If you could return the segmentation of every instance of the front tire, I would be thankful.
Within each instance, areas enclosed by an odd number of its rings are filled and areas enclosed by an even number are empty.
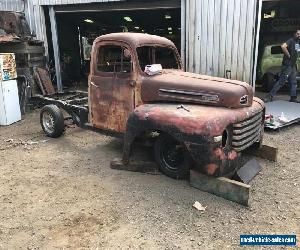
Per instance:
[[[190,157],[184,145],[183,145],[172,137],[166,134],[160,134],[155,143],[154,147],[155,159],[160,168],[160,171],[169,177],[176,179],[182,179],[187,177],[189,173],[190,165]]]
[[[47,105],[42,108],[42,109],[40,113],[40,123],[42,127],[43,130],[47,136],[52,138],[56,138],[60,137],[63,133],[65,128],[64,118],[61,110],[55,105]]]

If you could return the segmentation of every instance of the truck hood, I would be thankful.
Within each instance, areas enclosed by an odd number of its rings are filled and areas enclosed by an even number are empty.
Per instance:
[[[141,98],[144,103],[161,102],[165,102],[194,103],[215,106],[233,108],[248,107],[252,105],[253,99],[253,91],[251,86],[247,83],[238,81],[221,78],[213,77],[175,70],[165,70],[162,74],[153,76],[143,76],[141,88]]]
[[[134,109],[133,116],[138,116],[138,120],[153,123],[160,129],[157,130],[165,131],[163,127],[171,127],[176,133],[179,131],[184,134],[196,136],[197,135],[217,136],[222,134],[226,128],[230,125],[246,121],[255,116],[261,115],[263,119],[263,111],[265,107],[263,101],[256,97],[253,97],[253,104],[249,107],[245,107],[238,109],[234,109],[230,110],[224,107],[217,107],[192,104],[184,104],[181,109],[175,103],[154,103],[141,105]],[[133,126],[136,121],[135,119],[129,119],[128,125]],[[245,133],[250,131],[245,129]]]

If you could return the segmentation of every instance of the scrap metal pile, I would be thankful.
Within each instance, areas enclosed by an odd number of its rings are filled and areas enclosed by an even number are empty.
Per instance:
[[[0,11],[0,53],[14,53],[15,57],[18,80],[19,95],[21,110],[24,115],[25,109],[31,96],[41,92],[33,77],[35,68],[45,68],[46,62],[44,54],[45,51],[43,42],[39,40],[35,39],[35,35],[30,30],[30,28],[23,13]]]

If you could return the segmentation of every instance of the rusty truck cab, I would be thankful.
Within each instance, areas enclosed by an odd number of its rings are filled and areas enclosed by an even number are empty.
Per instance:
[[[126,125],[129,115],[133,112],[135,108],[143,103],[141,97],[141,86],[142,78],[146,76],[143,70],[148,61],[141,58],[141,64],[139,61],[137,50],[141,48],[145,49],[139,54],[146,53],[153,53],[153,51],[146,48],[152,48],[156,47],[163,48],[168,48],[173,51],[177,69],[182,70],[182,64],[177,50],[173,43],[166,39],[161,37],[136,33],[116,33],[102,36],[95,40],[93,46],[91,62],[91,70],[89,78],[90,121],[94,127],[111,131],[124,133],[126,129]]]

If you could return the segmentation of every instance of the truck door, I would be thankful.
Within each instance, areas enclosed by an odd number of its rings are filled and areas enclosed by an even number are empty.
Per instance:
[[[101,43],[95,46],[92,59],[92,68],[89,83],[90,113],[93,126],[97,128],[118,132],[125,132],[127,119],[134,108],[134,76],[131,57],[132,58],[129,48],[122,44],[113,44]]]

